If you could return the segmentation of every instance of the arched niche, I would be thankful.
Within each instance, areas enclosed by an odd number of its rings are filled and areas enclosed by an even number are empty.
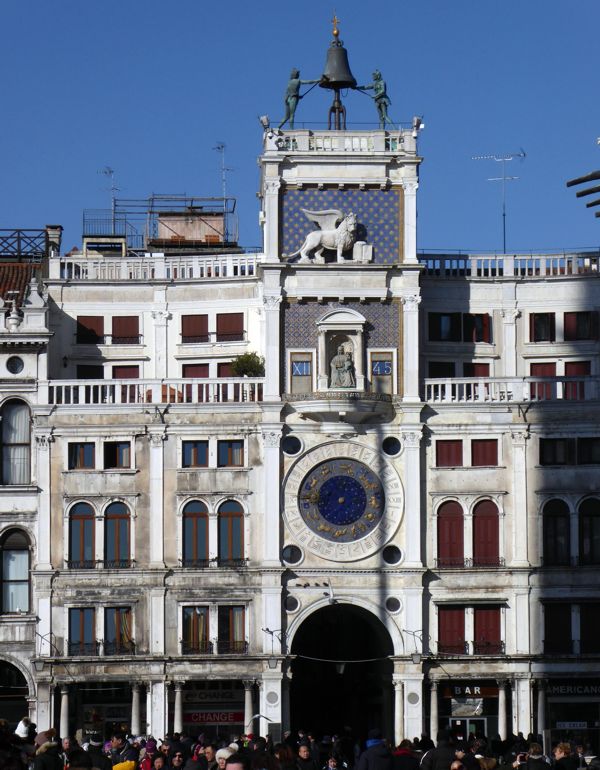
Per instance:
[[[319,391],[342,389],[347,390],[365,390],[365,364],[364,331],[366,320],[360,313],[349,308],[341,308],[327,312],[317,321],[318,337],[318,364],[317,387]],[[341,347],[351,358],[353,385],[341,385],[332,384],[331,363]]]

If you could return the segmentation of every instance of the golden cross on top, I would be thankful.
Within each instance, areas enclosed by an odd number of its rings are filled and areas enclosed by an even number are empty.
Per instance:
[[[339,30],[337,26],[337,24],[341,21],[336,15],[334,10],[334,16],[332,20],[333,26],[333,34],[336,39],[339,35]]]

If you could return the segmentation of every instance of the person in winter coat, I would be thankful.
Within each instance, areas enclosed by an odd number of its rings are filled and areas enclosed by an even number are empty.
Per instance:
[[[366,750],[361,753],[355,770],[393,770],[393,757],[391,752],[385,742],[380,730],[376,728],[369,731],[366,743]]]
[[[437,747],[428,751],[423,757],[420,764],[421,770],[450,770],[451,764],[456,758],[454,749],[450,744],[450,733],[446,730],[441,730],[437,736]]]
[[[394,770],[418,770],[419,766],[419,761],[412,751],[412,743],[407,739],[403,739],[393,753],[393,766]]]
[[[304,742],[299,745],[296,760],[296,766],[298,770],[319,770],[317,763],[312,759],[310,747],[307,742]]]
[[[102,750],[103,745],[102,736],[97,733],[89,735],[89,741],[88,752],[92,761],[92,767],[98,770],[111,770],[112,766],[112,762]]]
[[[42,744],[37,750],[33,766],[33,770],[63,770],[63,760],[61,754],[61,746],[58,741],[49,741]]]

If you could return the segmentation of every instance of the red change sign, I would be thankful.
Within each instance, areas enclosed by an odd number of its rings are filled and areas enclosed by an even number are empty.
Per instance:
[[[243,724],[244,714],[243,712],[220,710],[222,711],[203,711],[185,712],[183,716],[183,721],[187,723],[202,724]]]

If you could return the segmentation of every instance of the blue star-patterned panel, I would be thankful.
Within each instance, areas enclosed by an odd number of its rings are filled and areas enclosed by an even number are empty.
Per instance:
[[[290,188],[284,192],[283,199],[282,228],[282,252],[288,255],[293,253],[301,247],[307,234],[315,229],[315,225],[306,218],[301,209],[316,211],[331,209],[340,209],[345,215],[351,212],[356,214],[359,226],[358,239],[373,245],[373,262],[379,264],[394,264],[401,261],[402,203],[400,190],[394,189],[343,189],[318,189],[314,188],[298,189]]]

